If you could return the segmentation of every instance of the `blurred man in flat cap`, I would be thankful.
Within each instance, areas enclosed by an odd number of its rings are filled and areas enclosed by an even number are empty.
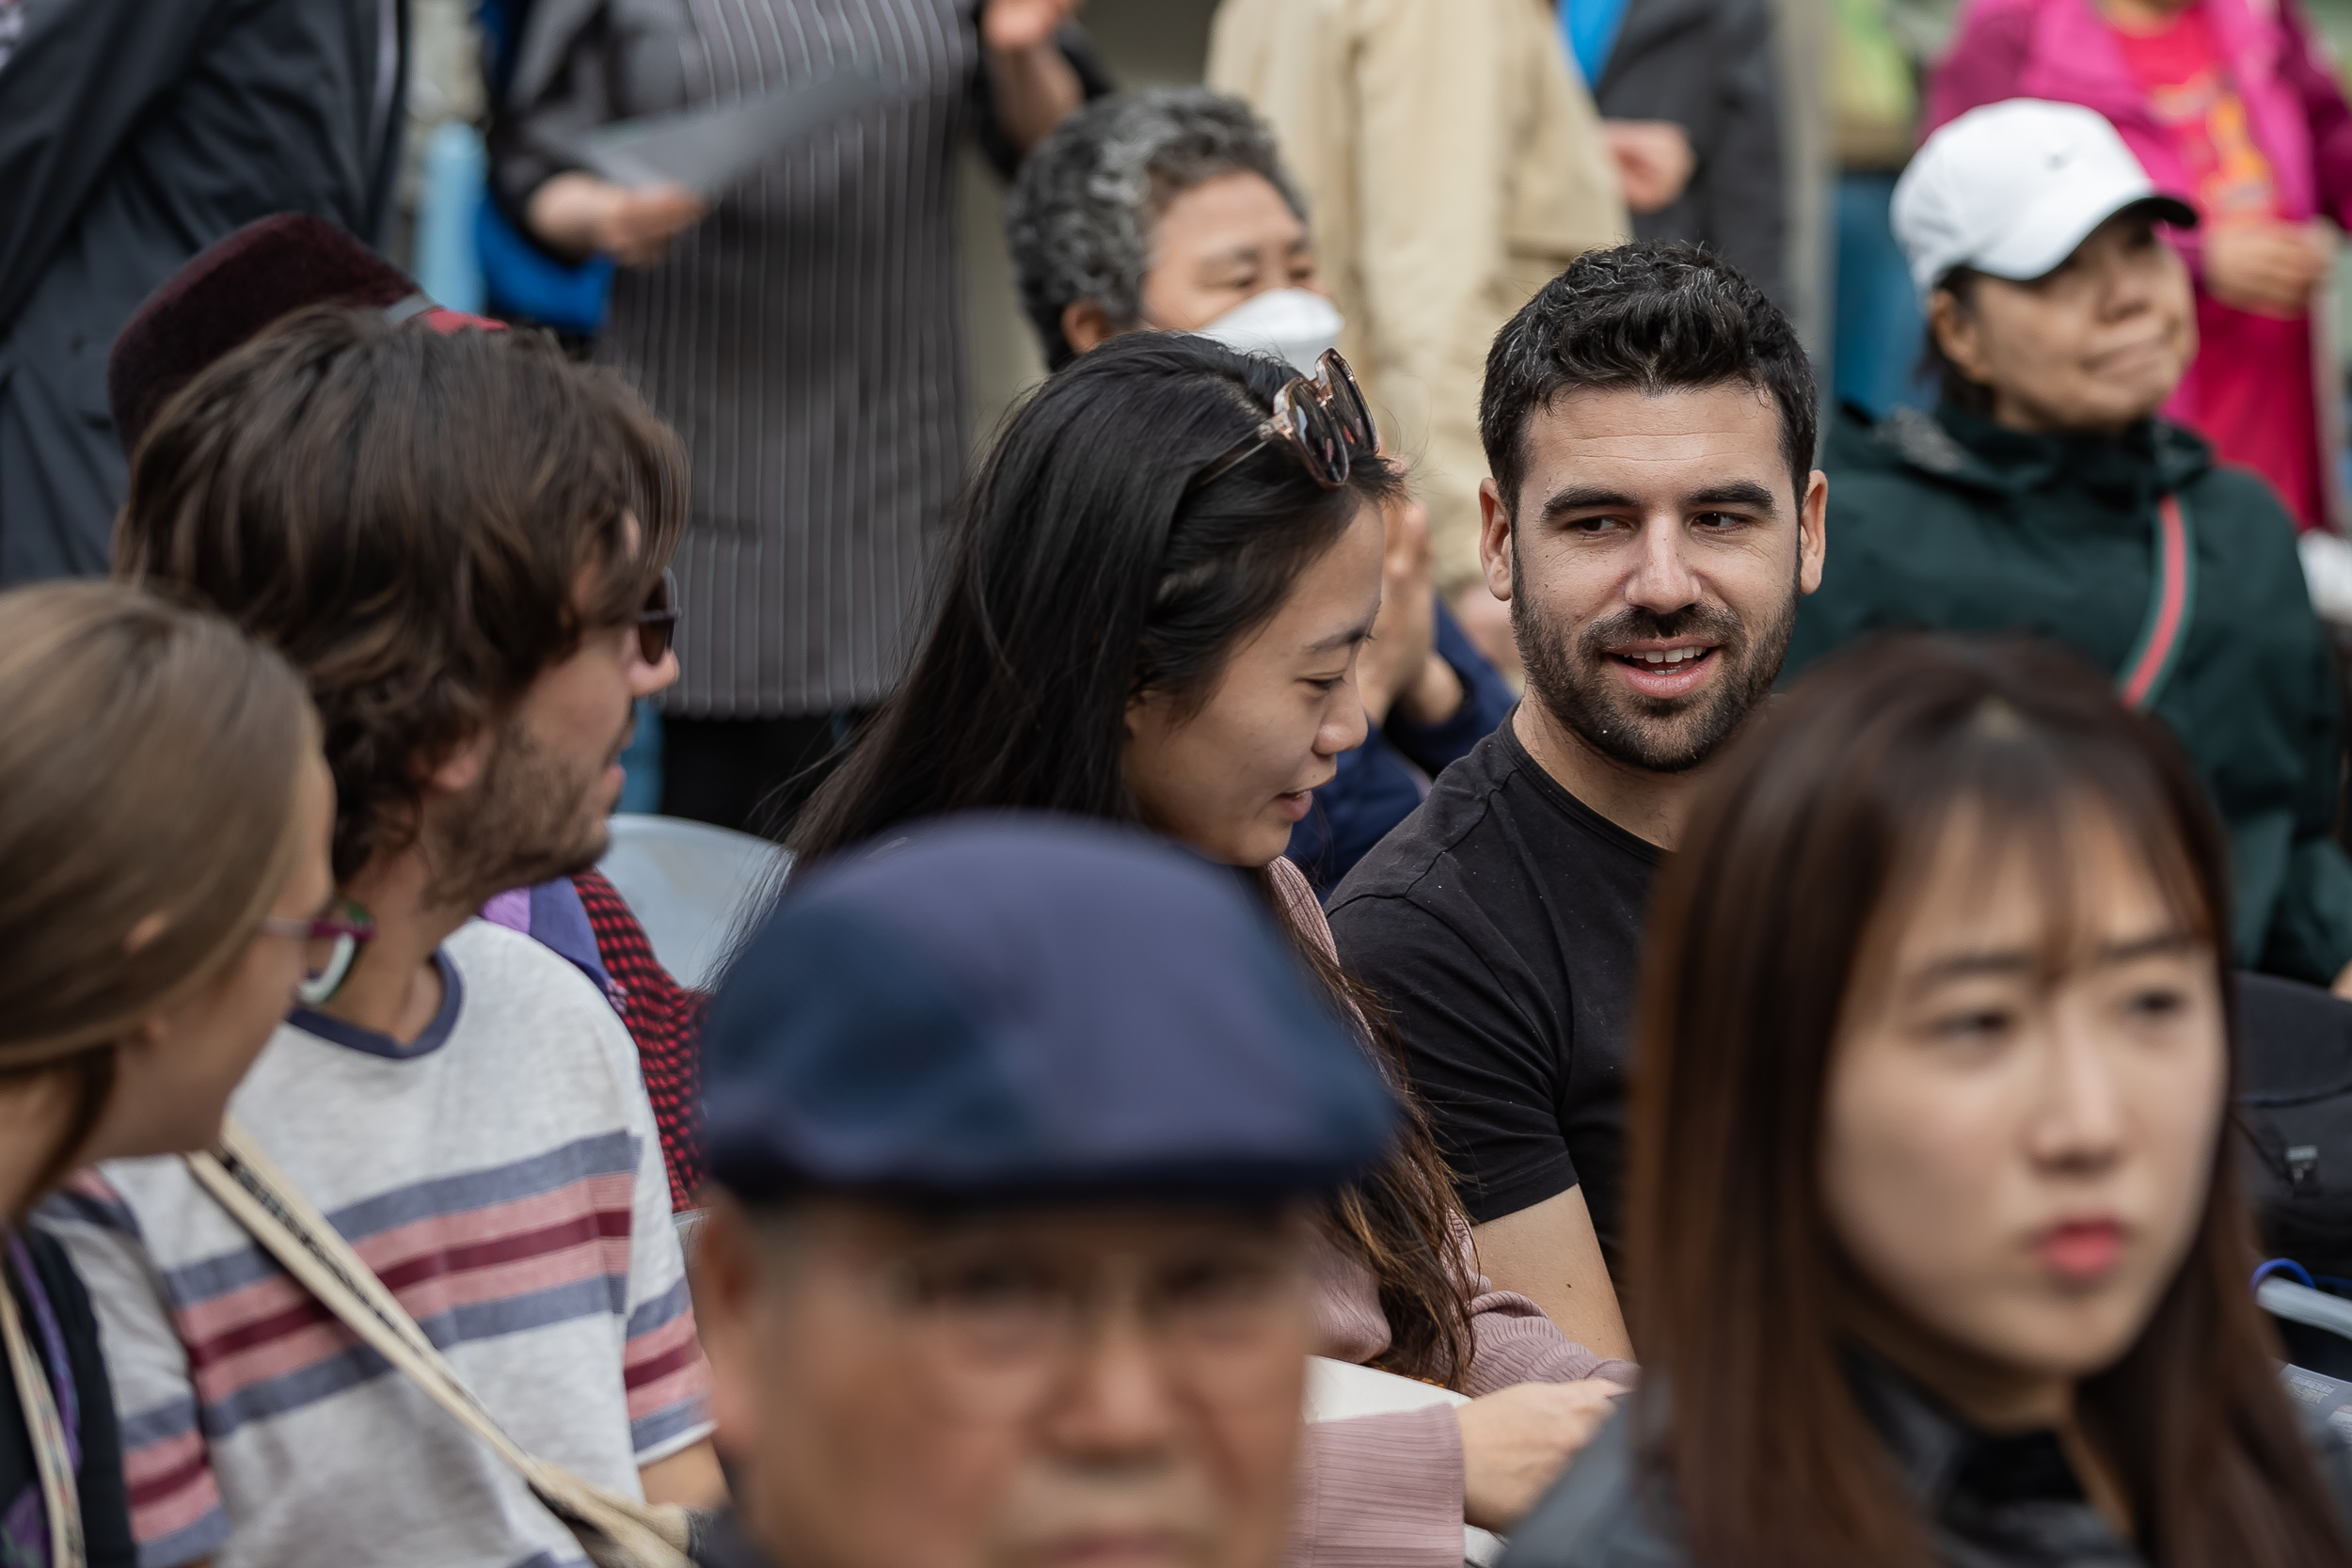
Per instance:
[[[817,874],[787,895],[715,999],[706,1038],[709,1153],[721,1193],[704,1233],[698,1301],[739,1505],[700,1548],[707,1568],[1028,1568],[1114,1560],[1123,1568],[1270,1568],[1284,1549],[1312,1314],[1303,1207],[1371,1165],[1386,1146],[1395,1111],[1375,1068],[1303,983],[1282,940],[1231,875],[1136,836],[1038,817],[952,821]]]

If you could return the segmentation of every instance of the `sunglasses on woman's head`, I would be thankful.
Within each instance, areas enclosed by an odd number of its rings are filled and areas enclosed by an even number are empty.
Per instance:
[[[1378,436],[1368,403],[1344,358],[1335,350],[1327,350],[1319,357],[1316,377],[1295,376],[1276,393],[1269,419],[1210,463],[1187,488],[1196,491],[1221,477],[1269,442],[1282,442],[1296,451],[1311,476],[1325,488],[1337,488],[1347,483],[1355,455],[1372,456],[1378,449]]]

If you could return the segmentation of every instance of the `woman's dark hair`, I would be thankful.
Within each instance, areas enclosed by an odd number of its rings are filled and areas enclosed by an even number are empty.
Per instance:
[[[1931,319],[1923,326],[1923,348],[1915,376],[1935,378],[1942,401],[1957,408],[1985,418],[1992,416],[1993,391],[1989,385],[1969,379],[1945,353]],[[1937,283],[1935,292],[1951,293],[1957,309],[1964,314],[1974,313],[1978,287],[1984,275],[1962,265],[1952,269]]]
[[[2195,776],[2169,736],[2069,657],[2043,646],[1913,637],[1867,644],[1804,680],[1708,780],[1656,896],[1639,1008],[1631,1230],[1636,1342],[1645,1366],[1663,1373],[1674,1407],[1643,1433],[1645,1462],[1671,1476],[1695,1560],[1780,1568],[1929,1563],[1927,1529],[1840,1369],[1836,1301],[1859,1280],[1832,1236],[1818,1171],[1825,1094],[1842,1009],[1956,822],[1982,835],[1972,859],[1989,864],[2014,847],[2045,878],[2054,967],[2068,960],[2081,823],[2095,813],[2137,854],[2187,928],[2209,943],[2216,985],[2229,998],[2227,847]],[[2186,1259],[2130,1352],[2079,1387],[2080,1418],[2126,1489],[2139,1547],[2157,1568],[2311,1568],[2345,1561],[2346,1543],[2273,1370],[2276,1349],[2244,1283],[2253,1246],[2226,1131],[2216,1142],[2204,1210]]]
[[[936,595],[936,619],[906,681],[802,815],[789,842],[803,863],[843,850],[920,817],[972,809],[1031,808],[1141,824],[1122,767],[1129,703],[1147,690],[1168,695],[1182,711],[1203,701],[1234,648],[1278,611],[1302,572],[1334,545],[1361,512],[1400,495],[1401,479],[1386,461],[1359,457],[1347,485],[1325,490],[1288,447],[1273,442],[1197,491],[1192,481],[1260,422],[1291,370],[1196,337],[1140,332],[1112,340],[1050,378],[1013,417],[961,501]],[[1413,1114],[1399,1155],[1340,1202],[1339,1230],[1375,1275],[1393,1338],[1384,1366],[1449,1382],[1469,1361],[1466,1299],[1453,1235],[1453,1187],[1423,1119]],[[1375,1022],[1384,1015],[1314,942],[1299,940],[1298,952],[1341,1004]],[[1393,1082],[1403,1085],[1402,1061],[1378,1022],[1371,1024]],[[1295,936],[1267,871],[1257,872],[1261,893]]]

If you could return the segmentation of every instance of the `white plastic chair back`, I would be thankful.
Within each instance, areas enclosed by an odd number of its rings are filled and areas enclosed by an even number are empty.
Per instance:
[[[620,815],[608,818],[612,841],[599,865],[644,926],[657,958],[680,984],[691,988],[708,987],[727,954],[746,906],[770,887],[789,855],[780,847],[755,836],[696,822],[656,816]]]

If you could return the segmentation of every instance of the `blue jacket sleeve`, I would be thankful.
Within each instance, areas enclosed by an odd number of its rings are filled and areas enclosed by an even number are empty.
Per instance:
[[[1400,753],[1433,778],[1466,753],[1507,719],[1516,700],[1507,683],[1473,645],[1440,598],[1436,609],[1435,650],[1454,672],[1464,687],[1464,700],[1452,717],[1433,725],[1417,724],[1394,712],[1382,727],[1387,739]]]

